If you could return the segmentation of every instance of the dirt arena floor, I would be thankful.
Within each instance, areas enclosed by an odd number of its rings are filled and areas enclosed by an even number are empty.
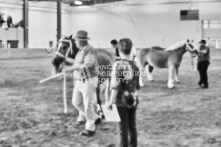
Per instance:
[[[67,97],[68,95],[68,104],[69,114],[63,114],[62,87],[62,82],[55,80],[50,81],[43,84],[38,84],[39,80],[43,79],[50,76],[51,68],[51,59],[47,58],[36,59],[0,60],[0,120],[0,146],[3,147],[114,147],[117,142],[117,133],[116,124],[104,122],[97,129],[95,136],[90,138],[82,137],[77,134],[85,127],[77,128],[73,126],[76,120],[76,111],[71,103],[72,89],[73,85],[71,79],[69,79]],[[198,79],[198,73],[192,69],[190,57],[184,58],[180,70],[180,77],[181,83],[177,84],[175,88],[170,90],[166,88],[167,78],[167,70],[162,70],[156,69],[154,72],[155,81],[151,82],[145,81],[146,86],[139,90],[140,102],[137,113],[138,147],[221,147],[221,59],[216,57],[221,57],[221,53],[217,51],[218,54],[214,53],[214,57],[209,68],[209,77],[210,89],[198,89],[197,85]]]

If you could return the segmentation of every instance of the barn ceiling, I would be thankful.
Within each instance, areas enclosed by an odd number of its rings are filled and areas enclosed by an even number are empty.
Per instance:
[[[125,0],[61,0],[61,2],[68,4],[71,6],[78,6],[80,5],[76,5],[75,2],[76,1],[81,1],[82,3],[82,5],[94,5],[98,4],[111,3],[116,2],[123,1]],[[28,0],[31,1],[40,1],[38,2],[45,1],[57,1],[55,0]]]
[[[69,5],[73,7],[81,6],[74,3],[77,1],[81,1],[83,6],[87,5],[87,6],[99,4],[113,4],[115,3],[123,5],[148,5],[165,4],[169,4],[186,3],[195,3],[216,2],[221,2],[221,0],[61,0],[61,2]],[[0,0],[0,3],[18,3],[22,4],[23,2],[23,0]],[[28,1],[37,2],[45,2],[49,1],[51,2],[55,2],[58,0],[30,0]]]

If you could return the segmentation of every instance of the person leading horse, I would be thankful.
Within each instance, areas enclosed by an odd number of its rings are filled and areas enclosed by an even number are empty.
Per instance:
[[[52,64],[54,65],[54,69],[55,73],[61,72],[64,66],[67,71],[74,71],[74,79],[77,79],[74,87],[72,100],[73,104],[79,112],[79,116],[76,125],[81,125],[86,123],[85,128],[86,129],[79,134],[86,136],[92,136],[95,132],[95,124],[99,122],[100,120],[94,109],[97,103],[101,105],[100,96],[100,84],[102,83],[110,77],[111,66],[113,62],[113,57],[110,53],[103,49],[95,49],[90,45],[88,43],[89,38],[87,36],[87,32],[82,30],[78,31],[74,39],[72,39],[72,36],[60,39],[58,46],[58,51],[53,59]],[[79,104],[83,101],[84,107]]]

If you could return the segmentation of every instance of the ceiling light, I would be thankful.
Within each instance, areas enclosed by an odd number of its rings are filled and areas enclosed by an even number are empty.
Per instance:
[[[74,1],[75,5],[82,5],[83,4],[82,1]]]

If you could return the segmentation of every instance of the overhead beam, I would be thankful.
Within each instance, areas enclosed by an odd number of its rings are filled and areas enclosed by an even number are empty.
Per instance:
[[[87,5],[88,6],[98,4],[102,4],[114,2],[125,1],[123,0],[80,0],[83,4],[82,5]],[[75,1],[71,1],[69,2],[70,6],[81,6],[81,5],[77,5],[73,2]]]

